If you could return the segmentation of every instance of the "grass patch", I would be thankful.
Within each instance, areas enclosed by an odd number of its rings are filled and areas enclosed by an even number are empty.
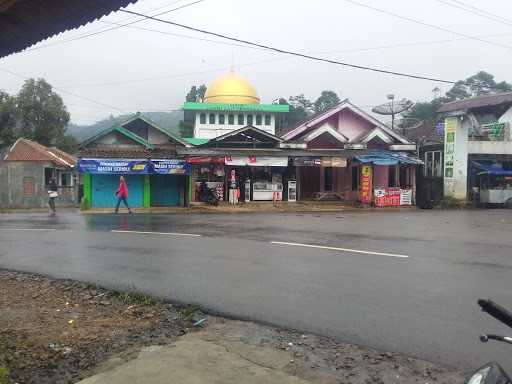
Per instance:
[[[196,305],[189,305],[184,307],[179,310],[179,313],[183,320],[187,321],[192,319],[192,318],[196,312],[200,310],[200,306]]]
[[[462,209],[467,207],[467,203],[464,201],[456,199],[452,197],[444,197],[444,198],[440,200],[434,204],[434,208],[439,209]]]
[[[9,376],[10,372],[8,368],[0,366],[0,384],[10,384],[11,382],[9,378]]]
[[[158,302],[156,299],[139,291],[135,290],[123,291],[114,289],[112,291],[112,295],[120,299],[124,302],[128,304],[133,304],[144,305],[148,306],[157,304]]]

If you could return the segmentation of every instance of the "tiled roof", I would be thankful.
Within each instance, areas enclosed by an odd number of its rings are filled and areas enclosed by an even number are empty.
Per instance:
[[[110,13],[137,1],[136,0],[17,0],[0,0],[0,58],[22,50],[36,43],[62,32],[82,26]]]
[[[506,103],[512,103],[512,92],[507,92],[498,94],[481,96],[445,103],[447,104],[442,105],[438,111],[439,113],[450,112],[488,106],[493,106]]]
[[[76,164],[76,159],[75,157],[55,148],[49,148],[33,141],[21,138],[16,141],[6,154],[4,160],[11,161],[50,161],[60,166],[69,167],[74,167]]]

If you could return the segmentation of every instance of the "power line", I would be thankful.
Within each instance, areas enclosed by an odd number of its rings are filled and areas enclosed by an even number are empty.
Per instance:
[[[157,18],[152,16],[145,15],[137,12],[125,10],[119,10],[122,12],[133,14],[152,20],[172,25],[197,32],[210,35],[237,42],[266,49],[270,51],[274,51],[279,53],[291,55],[317,61],[354,68],[358,69],[399,76],[431,81],[435,81],[444,83],[455,84],[455,81],[446,80],[399,72],[381,69],[380,68],[358,65],[314,56],[306,54],[282,49],[233,37],[197,28],[174,22]]]
[[[457,2],[453,3],[445,0],[434,0],[438,2],[454,8],[460,9],[469,13],[491,20],[508,26],[512,26],[512,21],[506,21],[500,17],[496,15],[488,13],[475,7],[471,7],[467,5],[458,5]],[[471,8],[476,8],[472,10]],[[459,2],[462,4],[464,3]]]
[[[512,20],[490,12],[480,8],[471,5],[461,1],[457,0],[452,0],[453,3],[456,3],[463,6],[488,15],[504,21],[508,23],[512,23]]]
[[[512,46],[503,44],[480,38],[476,36],[469,35],[455,31],[439,26],[432,24],[427,23],[419,20],[404,16],[382,9],[375,7],[353,0],[343,0],[345,1],[358,6],[362,7],[391,16],[414,23],[445,32],[453,34],[470,39],[482,42],[487,44],[496,46],[508,49],[512,49]],[[126,12],[128,11],[120,10]]]
[[[27,52],[42,49],[53,46],[75,41],[94,36],[107,32],[131,25],[145,20],[144,17],[143,19],[139,19],[126,23],[121,24],[117,23],[112,23],[116,26],[92,32],[77,36],[77,37],[59,41],[27,49],[23,52]],[[193,2],[185,4],[175,8],[155,14],[154,16],[159,16],[182,9],[196,4],[206,0],[197,0]],[[174,2],[170,4],[177,3]]]

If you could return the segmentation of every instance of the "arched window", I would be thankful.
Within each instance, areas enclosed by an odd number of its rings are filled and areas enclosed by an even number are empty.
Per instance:
[[[257,126],[261,126],[262,124],[262,117],[259,113],[257,116],[256,114],[256,124]]]
[[[244,125],[244,116],[243,114],[239,114],[237,118],[238,122],[237,120],[238,125]]]
[[[201,113],[200,116],[200,124],[206,124],[206,115],[205,113]]]
[[[229,114],[228,117],[228,124],[230,125],[234,125],[234,116],[233,114]]]
[[[210,113],[209,116],[209,124],[215,124],[215,115],[214,113]]]
[[[253,116],[254,115],[251,114],[247,115],[247,124],[248,126],[252,126],[253,124]]]
[[[266,126],[270,126],[271,124],[271,115],[265,115],[265,124]]]
[[[220,125],[224,125],[225,123],[225,115],[223,114],[219,114],[219,123]]]

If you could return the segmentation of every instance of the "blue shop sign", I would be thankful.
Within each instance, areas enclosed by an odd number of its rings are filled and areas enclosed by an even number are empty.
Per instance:
[[[189,164],[187,164],[185,160],[173,159],[166,159],[156,160],[152,159],[150,162],[152,166],[152,173],[159,174],[165,174],[186,175],[190,175],[190,168]]]
[[[77,165],[78,173],[103,174],[165,174],[186,175],[190,175],[190,168],[185,160],[173,159],[151,160],[110,159],[79,159]]]

